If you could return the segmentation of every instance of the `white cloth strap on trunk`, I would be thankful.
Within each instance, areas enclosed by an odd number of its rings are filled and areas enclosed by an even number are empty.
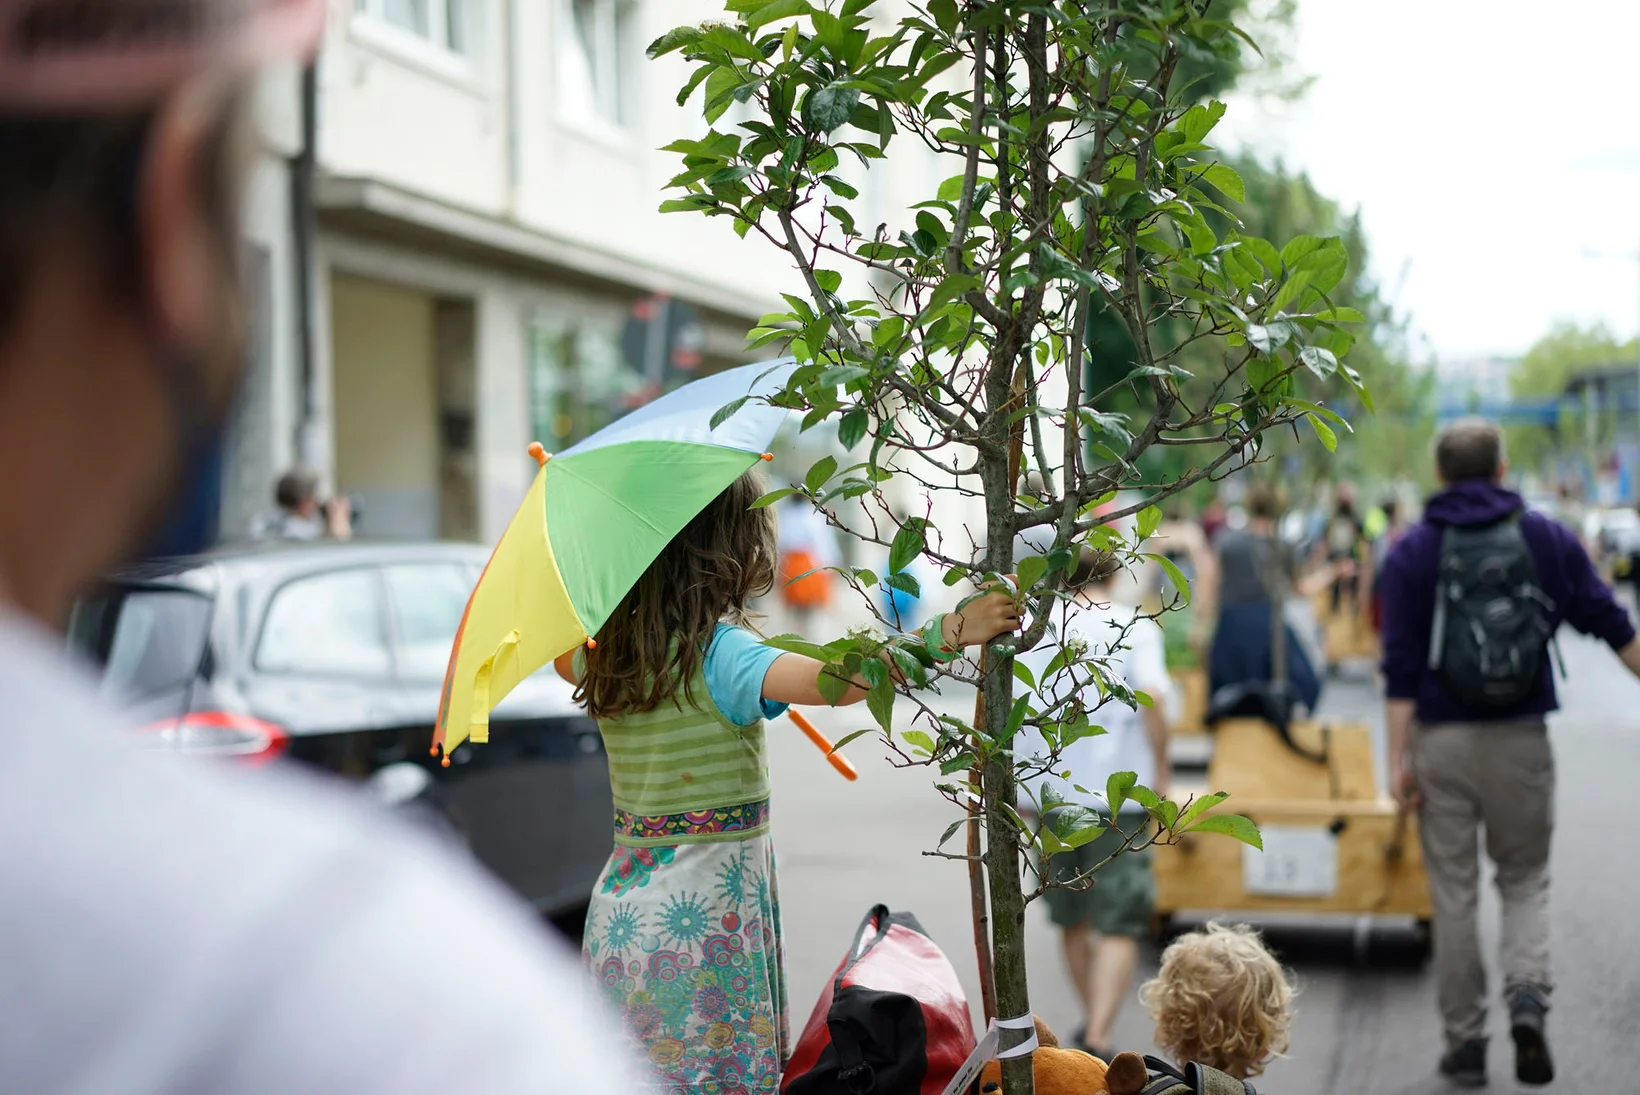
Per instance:
[[[995,1021],[999,1029],[1030,1030],[1030,1035],[1022,1042],[1005,1050],[1001,1050],[995,1055],[998,1060],[1010,1059],[1029,1055],[1037,1049],[1040,1044],[1036,1029],[1035,1017],[1032,1013],[1009,1019],[999,1019]]]

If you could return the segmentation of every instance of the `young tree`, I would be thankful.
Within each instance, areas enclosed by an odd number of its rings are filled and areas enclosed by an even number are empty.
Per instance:
[[[932,663],[925,649],[862,632],[820,647],[775,639],[836,666],[835,687],[860,674],[873,685],[868,706],[902,762],[936,765],[942,790],[983,822],[997,1013],[1027,1016],[1022,855],[1082,846],[1101,831],[1098,813],[1055,808],[1053,823],[1028,822],[1016,808],[1020,782],[1054,769],[1062,748],[1093,732],[1102,702],[1145,703],[1105,670],[1109,651],[1063,643],[1050,668],[1079,686],[1040,691],[1013,655],[1053,638],[1052,620],[1080,551],[1094,549],[1155,560],[1185,586],[1171,562],[1141,551],[1169,496],[1258,459],[1263,433],[1304,423],[1331,450],[1341,419],[1303,393],[1335,376],[1365,400],[1359,376],[1341,363],[1360,315],[1327,299],[1346,271],[1342,241],[1301,235],[1280,246],[1224,225],[1223,199],[1242,200],[1243,183],[1205,141],[1225,106],[1198,102],[1182,72],[1210,70],[1240,34],[1207,0],[926,0],[879,12],[873,0],[728,0],[729,20],[676,28],[650,46],[651,57],[681,50],[693,69],[679,102],[700,90],[709,124],[736,102],[753,106],[739,126],[667,146],[683,159],[662,209],[725,217],[739,235],[759,234],[790,255],[805,289],[751,333],[755,346],[783,341],[802,364],[776,402],[802,411],[804,429],[834,419],[842,446],[864,454],[851,468],[824,457],[799,486],[773,491],[766,502],[801,492],[833,518],[854,499],[870,504],[894,476],[983,502],[983,544],[878,504],[865,537],[889,549],[888,574],[846,567],[843,576],[862,591],[881,582],[915,590],[905,564],[919,555],[954,583],[1012,581],[1029,610],[1026,632],[989,648],[979,663]],[[918,142],[952,168],[902,232],[859,222],[857,190],[838,172],[845,157],[880,168],[894,139]],[[1258,841],[1248,820],[1216,811],[1221,794],[1181,804],[1161,799],[1124,773],[1103,788],[1112,819],[1125,799],[1142,802],[1156,822],[1152,838],[1133,833],[1129,846],[1203,829]],[[972,725],[924,705],[916,729],[893,730],[895,691],[915,696],[944,676],[978,684],[983,705]],[[1106,385],[1087,385],[1114,334],[1132,348],[1134,364]],[[1158,446],[1193,454],[1174,475],[1146,475],[1139,458]],[[1032,1090],[1029,1057],[1005,1061],[1005,1087],[1016,1095]],[[1027,726],[1044,748],[1015,747]],[[1037,546],[1015,558],[1020,533]],[[845,298],[845,283],[870,286]]]

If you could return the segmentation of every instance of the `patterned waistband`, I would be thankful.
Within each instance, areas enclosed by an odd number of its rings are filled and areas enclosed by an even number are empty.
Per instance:
[[[643,816],[617,807],[614,812],[615,837],[620,840],[650,842],[699,840],[745,833],[768,827],[770,812],[769,799],[754,802],[658,816]]]

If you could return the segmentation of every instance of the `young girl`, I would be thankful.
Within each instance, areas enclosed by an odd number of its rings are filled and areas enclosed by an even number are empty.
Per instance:
[[[1267,1060],[1284,1052],[1288,1044],[1293,990],[1286,973],[1253,930],[1245,926],[1228,927],[1210,922],[1205,929],[1180,936],[1165,950],[1158,975],[1141,987],[1140,996],[1156,1024],[1155,1043],[1180,1064],[1195,1061],[1241,1080],[1262,1074]]]
[[[705,508],[656,559],[585,651],[557,660],[558,672],[579,684],[577,697],[597,721],[607,750],[615,813],[615,850],[593,894],[584,934],[584,951],[594,982],[649,1062],[659,1086],[670,1092],[774,1092],[790,1048],[778,894],[769,825],[769,789],[763,724],[793,704],[821,704],[819,661],[763,646],[746,627],[749,601],[770,589],[776,573],[776,529],[770,510],[749,508],[764,492],[759,476],[749,472]],[[1012,598],[998,593],[981,597],[935,624],[939,659],[1019,626]],[[840,703],[859,702],[865,689],[850,688]]]

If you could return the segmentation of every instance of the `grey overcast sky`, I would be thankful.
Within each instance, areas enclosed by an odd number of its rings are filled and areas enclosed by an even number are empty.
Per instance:
[[[1373,272],[1396,304],[1412,318],[1420,358],[1521,352],[1556,319],[1601,320],[1625,338],[1640,326],[1640,1],[1574,0],[1529,4],[1514,0],[1300,0],[1293,52],[1296,70],[1315,78],[1305,98],[1292,104],[1236,97],[1220,130],[1225,145],[1245,144],[1308,172],[1320,191],[1362,211],[1373,254]]]

